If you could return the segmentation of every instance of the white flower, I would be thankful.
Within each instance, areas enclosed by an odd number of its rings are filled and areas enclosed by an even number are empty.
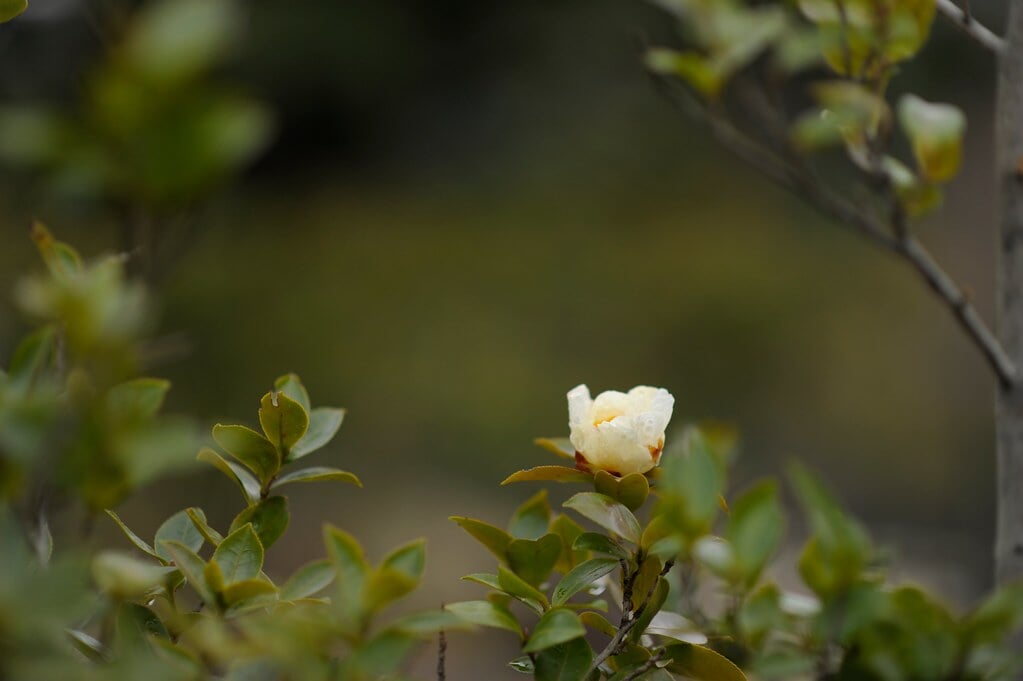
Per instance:
[[[579,464],[593,470],[604,470],[619,476],[647,472],[656,466],[663,448],[665,430],[673,412],[674,398],[666,389],[639,385],[628,392],[605,391],[592,400],[587,385],[579,385],[567,393],[569,414],[570,437]]]

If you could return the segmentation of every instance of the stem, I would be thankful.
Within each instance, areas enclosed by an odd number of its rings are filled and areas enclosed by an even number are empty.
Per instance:
[[[948,18],[962,31],[982,46],[996,54],[1003,54],[1007,48],[1006,41],[978,22],[969,10],[969,2],[966,3],[966,9],[961,8],[951,0],[937,0],[937,9]]]
[[[689,99],[680,99],[676,89],[672,89],[668,81],[659,77],[656,81],[676,105],[681,107],[688,113],[694,113],[707,123],[718,142],[748,164],[781,186],[789,190],[825,216],[830,217],[908,263],[947,307],[966,334],[981,353],[1002,387],[1009,390],[1017,381],[1017,364],[1023,357],[1023,353],[1016,357],[1006,351],[992,330],[986,325],[961,288],[940,266],[922,244],[904,229],[900,219],[882,219],[876,212],[837,193],[809,170],[792,159],[781,156],[759,144],[722,116],[707,113]],[[1021,227],[1017,231],[1023,236],[1023,197],[1020,198]],[[1021,295],[1023,295],[1023,263],[1021,263]],[[1021,447],[1023,447],[1023,426],[1021,426]],[[1018,113],[1023,117],[1023,102]],[[1023,62],[1019,76],[1023,79]],[[1023,299],[1019,311],[1023,316]],[[1023,512],[1020,518],[1023,533]],[[1022,148],[1017,158],[1023,158]]]
[[[999,258],[996,283],[999,338],[1011,359],[1018,363],[1023,361],[1023,231],[1023,130],[1019,123],[1023,118],[1023,0],[1010,0],[1005,48],[999,61],[998,90],[995,127],[997,156],[996,161],[997,183],[999,190]],[[1002,387],[997,396],[996,425],[998,458],[997,503],[997,523],[995,553],[996,582],[1004,584],[1023,575],[1023,386],[1014,384]]]
[[[607,659],[620,651],[626,637],[638,623],[659,583],[661,578],[668,574],[676,562],[672,559],[667,561],[659,574],[659,578],[651,585],[640,604],[633,612],[631,608],[631,602],[629,609],[623,609],[622,622],[614,636],[604,649],[596,656],[585,678],[589,678]],[[638,561],[636,570],[629,574],[626,578],[631,594],[631,584],[635,581],[643,562]],[[627,600],[623,596],[623,604]]]

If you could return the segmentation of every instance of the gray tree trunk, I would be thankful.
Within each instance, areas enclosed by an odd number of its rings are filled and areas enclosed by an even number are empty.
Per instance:
[[[996,117],[996,168],[1000,194],[999,237],[999,259],[997,283],[998,336],[1004,348],[1017,367],[1023,367],[1023,0],[1009,0],[1009,14],[1005,36],[1006,46],[999,63]],[[997,531],[995,551],[996,580],[1000,585],[1023,576],[1023,387],[1018,380],[1015,385],[1001,387],[997,398],[996,415],[997,457]]]

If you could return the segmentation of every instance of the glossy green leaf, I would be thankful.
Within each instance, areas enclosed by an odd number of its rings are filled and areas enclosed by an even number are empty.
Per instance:
[[[306,564],[291,575],[281,588],[280,593],[280,600],[291,601],[313,596],[320,592],[332,583],[335,578],[335,569],[333,563],[327,559],[319,559]]]
[[[133,532],[119,517],[114,511],[107,509],[105,512],[117,525],[123,533],[136,548],[153,557],[162,560],[168,560],[156,553],[155,549]]]
[[[312,411],[309,395],[300,378],[295,373],[290,373],[277,378],[274,383],[274,390],[282,393],[302,406],[307,413]]]
[[[583,492],[575,495],[564,503],[565,507],[572,509],[603,527],[634,543],[638,543],[641,535],[641,529],[638,521],[632,513],[624,506],[603,494]]]
[[[83,632],[77,630],[67,629],[67,635],[74,649],[90,661],[96,663],[104,663],[108,662],[108,657],[107,652],[101,642],[93,637]]]
[[[417,581],[421,578],[425,567],[425,539],[419,539],[408,543],[394,550],[383,559],[381,565],[386,568],[395,570],[404,574]]]
[[[536,540],[515,539],[510,542],[506,551],[508,566],[518,575],[531,584],[538,585],[548,577],[561,555],[563,545],[560,537],[555,534],[547,534]]]
[[[234,607],[258,597],[270,596],[277,593],[276,587],[270,582],[264,579],[252,578],[230,583],[224,587],[222,597],[227,607]]]
[[[549,602],[546,596],[535,587],[527,582],[510,570],[503,566],[498,566],[498,582],[501,588],[508,593],[521,599],[531,600],[538,603],[545,609],[549,606]]]
[[[276,446],[281,454],[282,460],[287,460],[292,448],[306,433],[309,426],[309,415],[303,406],[283,393],[273,391],[265,394],[261,400],[258,412],[261,426],[267,439]]]
[[[277,450],[272,443],[261,435],[242,425],[226,425],[216,424],[213,429],[213,437],[227,452],[254,473],[263,485],[267,485],[277,473],[281,464]]]
[[[575,457],[575,449],[569,438],[562,437],[560,438],[537,438],[533,440],[535,444],[559,457],[569,459],[574,461]]]
[[[332,481],[342,482],[354,485],[361,488],[362,484],[358,477],[352,473],[338,469],[327,467],[310,467],[304,469],[300,469],[281,476],[274,481],[270,487],[271,490],[287,484],[296,483],[307,483],[311,482]]]
[[[591,482],[593,474],[583,472],[576,469],[562,466],[545,465],[518,471],[507,477],[501,484],[505,485],[516,482],[537,481],[568,483]]]
[[[206,519],[205,513],[200,509],[196,507],[186,509],[186,513],[198,532],[202,535],[204,539],[214,546],[218,545],[222,542],[224,537],[216,530],[209,525]]]
[[[535,655],[535,681],[584,681],[593,661],[593,652],[585,638],[579,637],[565,643],[545,649]]]
[[[508,630],[522,636],[522,631],[518,622],[508,609],[489,601],[478,600],[453,603],[444,606],[445,610],[472,624]]]
[[[206,564],[192,549],[180,542],[173,540],[167,540],[158,544],[158,548],[166,552],[188,582],[204,602],[211,605],[216,603],[216,597],[208,586],[204,575]]]
[[[245,509],[235,517],[228,532],[232,533],[246,524],[251,524],[264,548],[268,548],[282,536],[288,526],[290,518],[287,505],[287,499],[282,496],[271,496],[256,504]]]
[[[559,572],[566,573],[576,565],[586,559],[588,555],[586,551],[572,549],[572,547],[577,538],[583,533],[583,529],[575,520],[563,513],[558,513],[551,522],[549,526],[550,532],[558,535],[562,540],[562,552],[554,568]]]
[[[256,502],[260,497],[260,484],[247,469],[224,459],[221,455],[209,447],[201,449],[197,456],[197,459],[211,464],[237,485],[247,503],[251,504]]]
[[[553,608],[544,614],[535,626],[532,633],[523,648],[523,652],[534,653],[574,639],[585,636],[586,630],[576,614],[564,608]]]
[[[683,675],[696,681],[746,681],[746,677],[738,667],[724,656],[708,648],[698,645],[683,643],[668,645],[665,649],[669,663],[667,670],[673,673]]]
[[[573,543],[573,549],[580,551],[591,551],[606,554],[614,557],[618,559],[627,559],[630,555],[628,551],[617,541],[603,534],[592,532],[587,532],[578,536]]]
[[[595,558],[586,561],[576,567],[563,577],[554,590],[551,603],[556,606],[564,604],[574,595],[580,591],[588,588],[599,579],[615,570],[621,564],[618,558]]]
[[[613,625],[601,614],[594,612],[584,612],[580,614],[580,619],[585,626],[613,638],[617,632],[617,628]]]
[[[257,577],[261,573],[264,556],[264,548],[252,524],[245,524],[232,532],[222,541],[213,554],[212,561],[216,563],[223,573],[225,584],[228,585]]]
[[[345,414],[345,409],[325,407],[318,407],[310,411],[308,428],[304,436],[291,449],[287,461],[294,461],[307,455],[327,445],[336,435],[343,421]]]
[[[324,540],[329,557],[335,569],[336,579],[336,597],[331,601],[341,620],[341,627],[347,632],[352,633],[359,630],[362,618],[361,595],[370,571],[361,547],[351,535],[328,524],[324,529]]]
[[[489,588],[497,590],[502,590],[496,574],[484,573],[474,573],[464,576],[460,579],[487,586]]]
[[[784,534],[785,520],[781,506],[778,500],[777,485],[772,481],[764,481],[751,488],[732,505],[726,536],[734,551],[738,572],[749,586],[756,581],[768,560],[778,547]]]
[[[621,503],[629,509],[634,511],[641,507],[648,497],[649,491],[649,482],[644,474],[635,473],[619,478],[605,471],[597,471],[594,476],[594,486],[596,491],[609,497]]]
[[[724,487],[724,462],[711,446],[708,440],[699,429],[690,427],[662,457],[661,466],[662,473],[658,480],[659,499],[658,513],[679,530],[691,537],[701,536],[709,531],[720,509],[719,499]]]
[[[644,633],[651,635],[657,635],[683,642],[701,644],[706,643],[707,638],[693,621],[675,612],[661,610],[654,615],[645,629]]]
[[[186,511],[182,510],[169,517],[156,531],[154,539],[154,547],[157,554],[165,560],[170,561],[172,557],[168,550],[162,548],[162,544],[167,541],[174,541],[179,542],[193,552],[197,552],[202,546],[205,540],[193,524]]]
[[[373,613],[414,590],[418,584],[418,580],[403,572],[385,567],[380,567],[371,572],[364,586],[363,593],[363,605],[366,612]]]
[[[527,655],[525,656],[521,656],[508,662],[508,666],[515,671],[524,674],[532,676],[535,672],[535,667],[531,658]]]
[[[512,536],[517,538],[535,540],[547,533],[550,521],[551,513],[546,490],[540,490],[520,506],[513,514],[509,526],[509,531]]]
[[[499,528],[479,520],[466,517],[452,516],[448,519],[453,521],[483,545],[501,561],[506,561],[506,551],[513,538],[510,534]]]

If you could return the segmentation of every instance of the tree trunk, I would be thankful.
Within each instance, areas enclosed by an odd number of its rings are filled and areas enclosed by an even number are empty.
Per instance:
[[[1010,0],[1005,49],[999,60],[996,118],[996,166],[999,191],[999,257],[997,285],[998,335],[1004,348],[1017,367],[1023,367],[1023,0]],[[999,585],[1023,576],[1023,386],[1017,380],[1014,386],[1001,386],[997,399],[996,428],[998,457],[997,506],[997,531],[995,551],[996,580]]]

